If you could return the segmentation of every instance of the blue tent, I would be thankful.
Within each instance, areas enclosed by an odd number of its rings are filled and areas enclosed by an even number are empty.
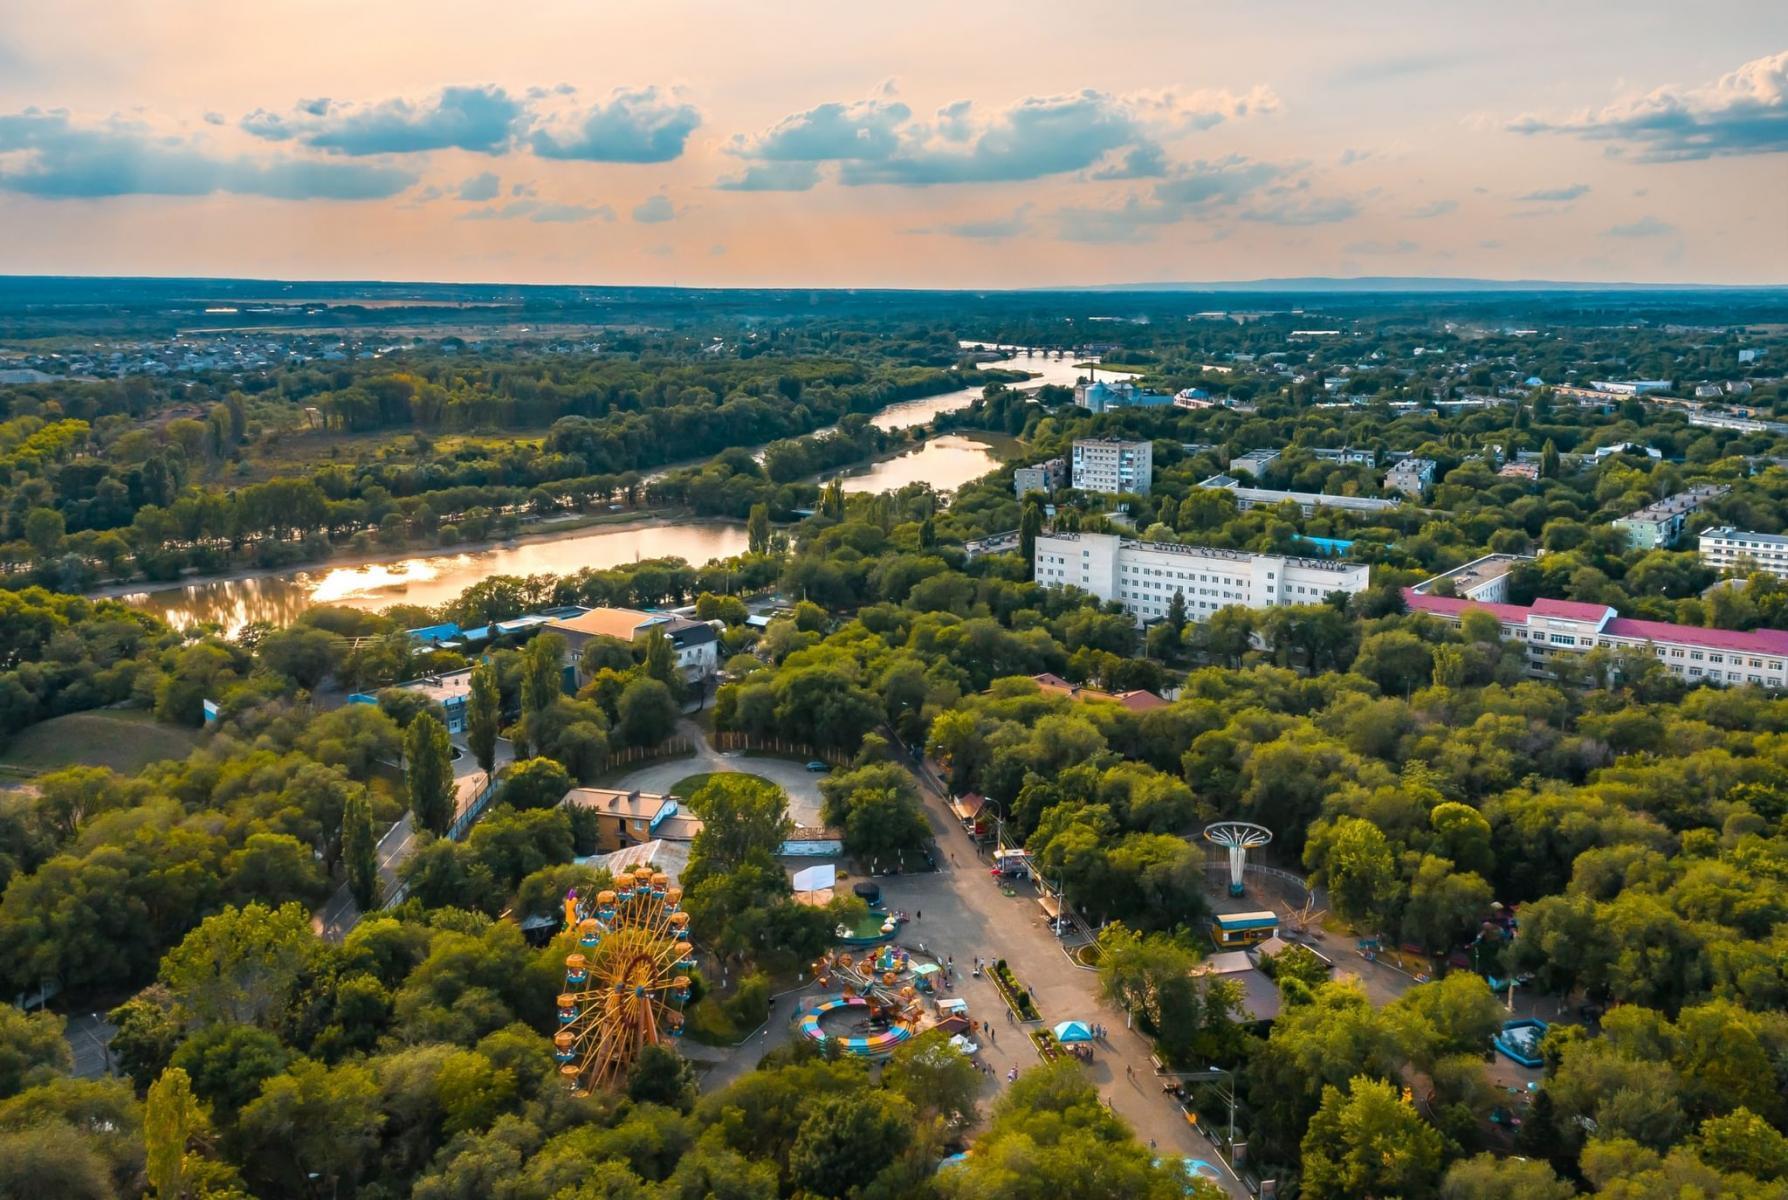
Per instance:
[[[1053,1031],[1058,1041],[1063,1043],[1088,1042],[1094,1040],[1092,1032],[1087,1024],[1079,1021],[1065,1021],[1055,1026]]]

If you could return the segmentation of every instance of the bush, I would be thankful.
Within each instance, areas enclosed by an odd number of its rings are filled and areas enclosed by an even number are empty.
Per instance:
[[[1021,1020],[1030,1021],[1040,1019],[1034,1002],[1028,991],[1011,971],[1003,958],[994,963],[991,976],[997,989],[1010,1007]]]

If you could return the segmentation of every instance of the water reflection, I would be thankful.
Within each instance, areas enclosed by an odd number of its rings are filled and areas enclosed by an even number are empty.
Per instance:
[[[697,564],[745,552],[748,536],[741,525],[704,521],[691,521],[583,531],[463,552],[444,551],[386,562],[313,568],[249,579],[212,581],[124,596],[124,601],[157,614],[176,627],[213,621],[231,633],[254,621],[288,625],[312,603],[326,603],[373,610],[401,603],[434,606],[452,599],[473,583],[493,575],[567,574],[585,567],[606,568],[646,558],[676,556]]]
[[[842,487],[846,493],[867,493],[896,490],[912,483],[925,482],[940,491],[951,491],[998,468],[998,460],[986,443],[959,435],[946,435],[929,440],[921,446],[899,455],[844,472]]]

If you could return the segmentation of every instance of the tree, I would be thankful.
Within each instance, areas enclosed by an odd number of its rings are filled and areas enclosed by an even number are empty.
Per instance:
[[[270,1026],[281,1018],[292,986],[320,951],[321,944],[311,930],[309,913],[295,901],[273,910],[259,903],[227,908],[206,918],[162,958],[159,980],[168,987],[177,1013],[189,1027],[221,1022]]]
[[[553,758],[533,758],[511,765],[504,773],[497,802],[512,806],[515,810],[548,809],[558,805],[572,788],[572,779],[566,770]]]
[[[1312,840],[1305,853],[1306,864],[1322,873],[1333,910],[1347,921],[1362,925],[1382,920],[1397,888],[1395,860],[1384,834],[1373,823],[1356,817],[1344,817],[1329,826],[1313,831]]]
[[[748,552],[755,555],[760,555],[768,552],[770,546],[771,528],[768,507],[765,503],[754,503],[750,509],[747,522]]]
[[[1560,470],[1560,456],[1555,442],[1549,437],[1543,445],[1540,469],[1540,478],[1549,480],[1558,478]]]
[[[826,1098],[815,1103],[800,1127],[789,1154],[789,1174],[797,1187],[818,1196],[842,1196],[870,1183],[909,1146],[914,1130],[906,1101],[884,1092],[860,1092]]]
[[[1022,507],[1019,530],[1020,538],[1020,554],[1025,564],[1025,579],[1031,578],[1034,570],[1036,540],[1042,531],[1043,517],[1042,509],[1035,497],[1027,497]]]
[[[64,1034],[64,1018],[48,1012],[27,1014],[9,1004],[0,1006],[0,1101],[54,1075],[69,1072],[73,1067],[72,1055]]]
[[[190,1149],[209,1133],[209,1118],[194,1096],[187,1073],[177,1067],[169,1067],[148,1090],[144,1115],[145,1173],[156,1196],[164,1200],[173,1200],[188,1195],[187,1170]]]
[[[256,644],[256,656],[263,665],[288,677],[306,690],[313,690],[335,669],[337,639],[323,630],[312,627],[292,626],[268,634]]]
[[[1502,1158],[1486,1153],[1453,1163],[1442,1181],[1439,1194],[1441,1200],[1572,1200],[1578,1193],[1571,1184],[1559,1179],[1548,1163],[1530,1159]]]
[[[654,628],[649,630],[643,642],[643,655],[641,670],[644,676],[658,682],[675,694],[680,687],[682,682],[678,667],[675,648],[662,630]]]
[[[883,1084],[902,1096],[921,1113],[950,1120],[960,1117],[966,1125],[972,1125],[976,1115],[975,1103],[981,1082],[980,1072],[971,1060],[951,1045],[943,1031],[932,1030],[898,1047],[882,1072]]]
[[[704,821],[692,844],[689,869],[683,874],[685,891],[692,891],[705,876],[731,873],[748,864],[770,865],[794,826],[786,814],[786,800],[780,788],[764,779],[731,771],[713,776],[689,798],[690,807]]]
[[[521,688],[523,717],[531,718],[551,707],[563,698],[563,663],[565,652],[565,642],[562,636],[552,633],[542,633],[535,636],[522,651],[522,671]]]
[[[1362,640],[1352,667],[1353,672],[1371,680],[1387,695],[1406,696],[1429,681],[1434,673],[1432,655],[1426,643],[1407,630],[1392,630],[1368,636]]]
[[[1727,1115],[1710,1118],[1702,1124],[1698,1137],[1700,1157],[1706,1162],[1724,1172],[1742,1173],[1766,1182],[1788,1179],[1788,1138],[1757,1114],[1740,1106]]]
[[[687,1114],[693,1108],[698,1090],[693,1068],[688,1059],[673,1049],[658,1045],[647,1045],[640,1053],[629,1073],[627,1088],[627,1097],[637,1103],[652,1103]]]
[[[664,741],[674,729],[679,713],[678,706],[669,687],[658,679],[650,676],[641,676],[628,683],[621,693],[617,705],[619,722],[617,731],[627,745],[642,747],[654,746]]]
[[[446,833],[455,815],[455,790],[451,759],[451,745],[446,728],[430,714],[423,714],[413,721],[405,735],[405,774],[411,812],[419,829],[439,835]]]
[[[1413,1196],[1430,1194],[1439,1180],[1445,1156],[1445,1141],[1439,1132],[1427,1124],[1410,1104],[1403,1102],[1395,1085],[1362,1075],[1352,1078],[1346,1092],[1330,1085],[1324,1088],[1321,1104],[1302,1142],[1303,1179],[1300,1194],[1312,1200],[1348,1200],[1369,1196]]]
[[[361,1172],[376,1147],[386,1117],[379,1104],[379,1089],[370,1070],[354,1062],[331,1068],[310,1060],[300,1060],[287,1072],[267,1080],[259,1097],[244,1109],[239,1122],[244,1155],[255,1176],[279,1194],[292,1194],[294,1181],[318,1175],[324,1194],[352,1194]]]
[[[480,767],[489,777],[494,770],[496,745],[501,724],[499,687],[494,667],[487,660],[474,667],[471,675],[468,696],[466,735],[467,743]]]
[[[377,849],[377,838],[369,801],[362,791],[349,797],[343,812],[341,842],[350,893],[362,914],[372,912],[379,905],[381,886]]]
[[[1402,916],[1403,936],[1431,954],[1441,955],[1469,940],[1469,935],[1489,913],[1493,895],[1490,885],[1474,872],[1458,870],[1451,860],[1433,855],[1423,855],[1417,865]]]

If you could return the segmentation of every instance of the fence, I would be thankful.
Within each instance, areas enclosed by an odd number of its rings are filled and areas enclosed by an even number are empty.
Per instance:
[[[670,738],[654,747],[631,747],[610,751],[607,757],[605,771],[652,761],[686,756],[694,753],[694,746],[690,739],[678,736]]]
[[[835,749],[821,750],[807,743],[775,738],[763,738],[751,734],[735,732],[719,732],[714,735],[714,745],[723,752],[740,751],[754,751],[791,757],[821,760],[833,766],[848,766],[852,756]]]

